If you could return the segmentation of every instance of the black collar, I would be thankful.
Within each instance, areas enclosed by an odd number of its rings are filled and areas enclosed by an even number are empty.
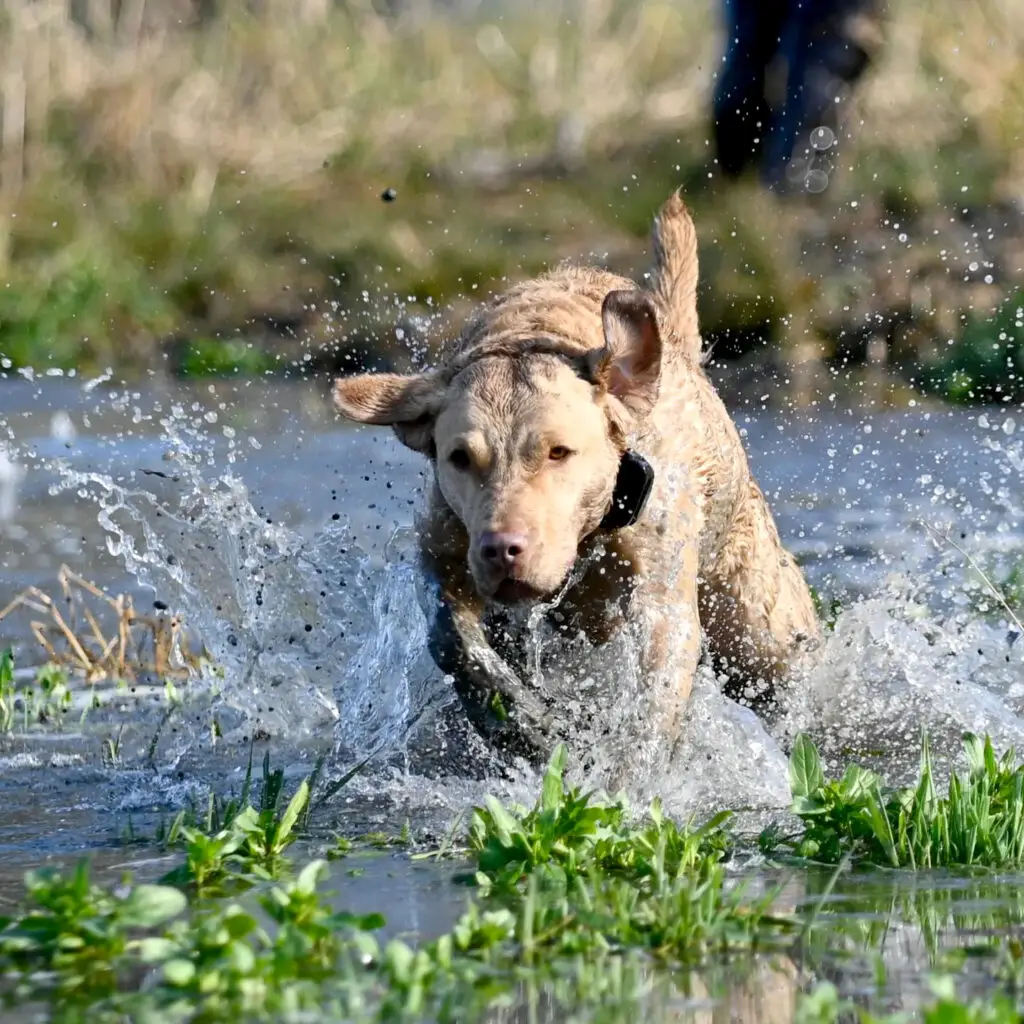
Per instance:
[[[650,464],[636,452],[628,450],[621,457],[610,507],[598,527],[607,530],[616,530],[634,525],[640,519],[653,487],[654,479],[654,471]]]

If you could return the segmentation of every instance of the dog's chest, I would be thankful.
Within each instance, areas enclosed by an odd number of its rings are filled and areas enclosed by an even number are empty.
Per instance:
[[[579,721],[614,699],[630,672],[627,663],[638,663],[638,648],[621,618],[597,639],[582,629],[578,613],[568,607],[560,606],[544,610],[492,608],[485,614],[484,625],[489,643],[526,686],[534,690],[560,719]]]

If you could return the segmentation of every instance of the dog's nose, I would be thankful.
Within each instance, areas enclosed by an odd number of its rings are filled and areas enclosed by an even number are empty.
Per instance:
[[[512,568],[516,562],[523,554],[527,546],[527,538],[522,534],[511,532],[487,532],[481,535],[479,543],[479,552],[482,558],[488,565],[508,569]]]

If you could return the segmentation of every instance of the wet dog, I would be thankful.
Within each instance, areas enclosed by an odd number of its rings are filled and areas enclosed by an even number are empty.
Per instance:
[[[705,638],[732,691],[757,699],[769,695],[800,648],[819,634],[818,618],[803,574],[782,546],[770,510],[752,475],[737,430],[702,368],[696,301],[698,271],[695,227],[681,198],[674,194],[658,213],[653,230],[654,269],[643,287],[594,267],[563,267],[512,288],[494,299],[468,322],[437,369],[415,375],[369,374],[338,379],[333,393],[337,410],[351,421],[391,426],[403,444],[427,456],[434,478],[418,534],[424,567],[436,584],[441,613],[432,649],[436,661],[451,674],[471,720],[498,746],[538,761],[546,755],[558,733],[557,709],[508,662],[495,639],[509,630],[509,608],[557,605],[559,629],[582,634],[595,650],[626,629],[635,637],[644,689],[637,711],[648,743],[670,751],[677,738]]]

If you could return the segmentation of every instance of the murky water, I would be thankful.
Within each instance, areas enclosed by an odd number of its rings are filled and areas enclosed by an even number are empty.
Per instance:
[[[449,686],[426,653],[427,623],[409,528],[426,467],[385,431],[344,428],[334,417],[324,383],[159,383],[135,389],[62,377],[0,384],[0,608],[29,585],[54,593],[62,563],[112,593],[128,593],[139,609],[178,612],[202,638],[219,670],[178,688],[179,702],[144,680],[122,690],[100,681],[54,723],[0,736],[0,848],[5,878],[44,858],[111,850],[125,833],[145,836],[189,797],[239,789],[251,746],[295,779],[323,758],[327,780],[370,758],[366,769],[317,810],[319,830],[398,829],[405,819],[436,835],[485,791],[527,800],[535,782],[528,771],[498,774],[481,742],[465,727]],[[743,405],[733,410],[784,537],[821,593],[844,604],[822,653],[770,727],[720,695],[710,671],[701,672],[688,713],[686,753],[653,787],[678,815],[726,806],[773,814],[789,800],[784,749],[794,731],[807,728],[829,757],[869,762],[895,780],[916,768],[916,737],[927,727],[941,755],[955,751],[963,729],[990,733],[998,744],[1024,746],[1024,643],[960,551],[935,537],[945,533],[998,581],[1024,556],[1024,451],[1013,410],[969,412],[919,406],[882,412],[841,406],[826,395],[802,412]],[[462,905],[436,899],[437,876],[405,868],[399,883],[366,887],[385,914],[420,907],[409,927],[426,932]],[[0,622],[0,648],[14,642],[22,667],[42,660],[30,633],[31,614],[21,608]],[[852,918],[889,921],[890,907],[866,906],[862,888]],[[922,929],[901,909],[906,928]]]

